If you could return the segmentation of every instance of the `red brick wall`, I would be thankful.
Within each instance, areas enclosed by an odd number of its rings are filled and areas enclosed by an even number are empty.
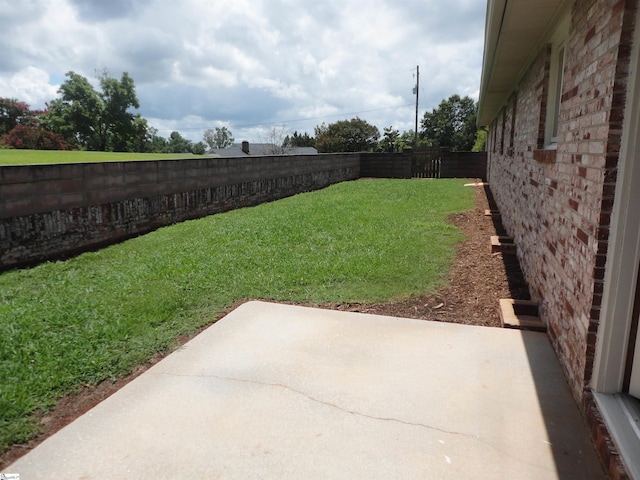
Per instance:
[[[580,0],[572,5],[569,37],[567,41],[557,151],[542,151],[549,79],[550,48],[545,45],[539,52],[518,86],[516,100],[510,99],[492,124],[489,136],[489,181],[507,231],[516,238],[519,258],[533,297],[541,303],[541,314],[549,329],[549,334],[576,398],[580,402],[591,373],[599,315],[611,210],[614,192],[632,34],[634,28],[636,1]],[[508,145],[513,134],[513,149]]]

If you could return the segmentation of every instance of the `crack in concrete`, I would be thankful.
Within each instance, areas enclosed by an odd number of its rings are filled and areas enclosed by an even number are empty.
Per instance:
[[[349,414],[375,420],[398,423],[403,425],[419,427],[445,434],[464,437],[481,443],[496,451],[505,455],[520,463],[546,471],[552,471],[548,468],[540,465],[530,463],[514,456],[507,451],[503,450],[475,435],[445,429],[417,422],[411,422],[392,417],[381,417],[369,415],[361,412],[344,408],[336,404],[319,399],[301,391],[284,384],[276,383],[264,382],[233,377],[228,377],[211,374],[196,374],[186,375],[163,372],[157,374],[164,375],[182,377],[192,377],[215,378],[220,380],[275,387],[281,388],[302,396],[312,401],[341,411]]]
[[[361,412],[344,408],[336,404],[316,398],[306,393],[284,384],[263,382],[256,381],[231,377],[224,377],[213,375],[209,376],[223,380],[234,381],[282,388],[305,397],[311,401],[331,407],[346,413],[374,420],[393,422],[399,423],[404,425],[421,427],[441,432],[447,434],[464,436],[474,438],[473,436],[459,432],[451,431],[416,422],[411,422],[392,417],[381,417],[369,415]]]

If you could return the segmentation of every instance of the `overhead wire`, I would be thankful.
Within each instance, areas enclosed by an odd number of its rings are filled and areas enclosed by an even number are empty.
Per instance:
[[[347,116],[386,110],[409,107],[415,105],[412,103],[407,104],[360,111],[327,115],[289,120],[265,122],[250,124],[235,124],[229,121],[230,127],[237,129],[263,126],[284,125],[291,123],[304,122],[304,121],[319,120],[330,118],[342,117]],[[160,131],[172,131],[176,130],[185,131],[192,131],[203,130],[203,127],[186,127],[180,128],[177,127],[173,128],[157,129]]]

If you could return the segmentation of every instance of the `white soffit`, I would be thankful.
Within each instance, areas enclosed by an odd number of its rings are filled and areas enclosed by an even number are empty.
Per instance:
[[[486,126],[491,122],[516,86],[516,83],[536,52],[550,34],[550,30],[565,0],[488,0],[486,23],[483,68],[479,103],[478,122],[479,126]]]

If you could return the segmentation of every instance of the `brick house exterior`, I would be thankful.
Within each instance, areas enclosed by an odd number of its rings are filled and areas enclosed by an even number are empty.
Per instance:
[[[479,125],[487,127],[488,175],[489,186],[502,216],[503,224],[518,246],[518,257],[533,298],[539,302],[540,313],[574,396],[592,428],[597,447],[612,476],[640,478],[639,392],[640,374],[640,343],[638,339],[640,239],[640,76],[636,73],[640,64],[640,25],[637,0],[488,0],[483,71],[478,114]]]

